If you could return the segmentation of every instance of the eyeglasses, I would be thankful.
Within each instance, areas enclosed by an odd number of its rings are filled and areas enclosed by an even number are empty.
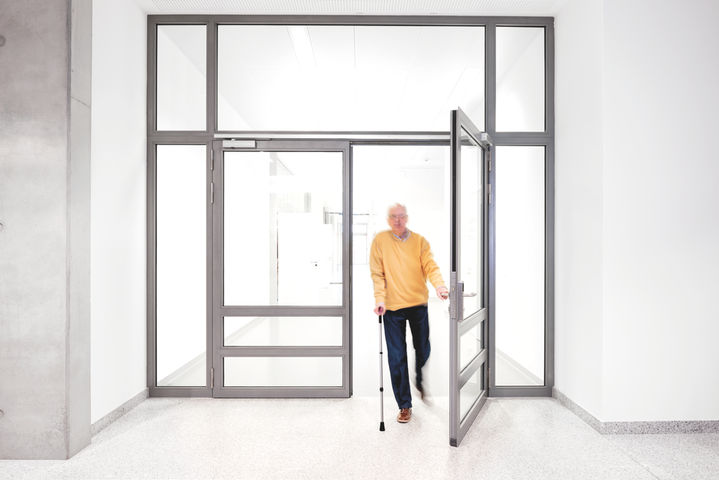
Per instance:
[[[388,216],[388,217],[393,220],[402,219],[408,218],[406,214],[400,214],[398,215],[392,214]]]

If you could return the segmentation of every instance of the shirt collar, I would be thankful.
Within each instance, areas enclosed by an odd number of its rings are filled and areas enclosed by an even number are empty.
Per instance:
[[[404,234],[405,235],[399,236],[391,232],[393,236],[393,237],[400,241],[405,242],[409,237],[411,233],[409,229],[407,229]]]

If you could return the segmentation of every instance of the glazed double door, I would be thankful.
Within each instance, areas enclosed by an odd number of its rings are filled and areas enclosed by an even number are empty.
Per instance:
[[[211,160],[212,179],[211,190],[213,243],[212,300],[213,304],[211,388],[215,397],[349,397],[352,393],[352,353],[350,275],[351,241],[351,187],[350,142],[342,141],[276,140],[215,140]],[[488,390],[488,279],[491,146],[487,135],[479,131],[460,109],[451,112],[450,139],[450,240],[449,405],[449,444],[458,446],[486,401]]]

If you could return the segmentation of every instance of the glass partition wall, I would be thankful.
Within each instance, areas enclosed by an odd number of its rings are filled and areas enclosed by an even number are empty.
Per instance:
[[[488,345],[488,395],[550,395],[553,382],[553,19],[516,17],[257,17],[183,16],[148,16],[148,382],[152,396],[326,396],[375,395],[375,348],[364,348],[368,280],[362,272],[373,233],[385,227],[381,215],[386,203],[402,200],[383,189],[394,187],[417,201],[409,205],[417,230],[434,232],[435,255],[447,262],[440,267],[449,270],[449,112],[459,106],[493,142],[487,175],[488,203],[488,329],[461,337],[460,360],[471,358]],[[449,389],[445,362],[431,364],[437,395]],[[320,142],[304,149],[270,149],[288,138]],[[450,334],[433,329],[435,356]],[[470,219],[462,219],[462,235],[480,235]],[[430,303],[438,318],[448,318],[441,303]],[[402,175],[391,174],[396,165],[411,165]],[[442,209],[426,203],[433,197],[442,198]],[[417,196],[416,181],[432,195]],[[342,147],[319,148],[322,143],[342,143]],[[465,298],[466,310],[480,298]],[[462,253],[471,268],[473,252]]]

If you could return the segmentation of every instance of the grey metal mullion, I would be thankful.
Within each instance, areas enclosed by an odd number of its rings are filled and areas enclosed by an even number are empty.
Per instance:
[[[492,167],[489,173],[489,182],[493,187],[493,191],[494,201],[488,205],[488,246],[489,256],[488,260],[489,278],[488,286],[489,304],[492,307],[496,306],[496,202],[497,196],[496,179],[497,161],[495,157],[496,148],[490,148],[489,153]],[[493,388],[495,384],[496,370],[496,309],[490,307],[489,312],[486,334],[486,340],[489,353],[488,364],[488,389],[489,395],[492,395]]]
[[[212,300],[213,310],[211,321],[213,336],[213,358],[212,365],[214,373],[213,397],[223,390],[224,366],[219,348],[223,343],[223,318],[222,307],[224,292],[224,264],[223,260],[224,252],[223,220],[224,206],[224,192],[223,177],[224,167],[223,154],[220,141],[212,141],[213,152],[212,171],[215,198],[212,204],[213,229],[212,227],[213,276],[212,280],[213,290]]]
[[[154,143],[158,145],[206,145],[213,141],[213,138],[204,133],[188,135],[182,135],[171,132],[169,133],[160,133],[148,136],[148,143]]]
[[[206,317],[205,321],[206,327],[206,361],[205,365],[206,371],[206,386],[211,389],[211,381],[212,379],[211,370],[214,366],[214,326],[213,322],[214,306],[214,291],[213,286],[214,256],[213,241],[214,215],[213,205],[210,197],[212,193],[211,185],[213,181],[213,172],[211,168],[214,144],[209,141],[206,145],[206,237]]]
[[[506,27],[543,27],[548,25],[552,25],[554,21],[554,17],[534,17],[520,16],[516,17],[512,16],[496,16],[491,18],[491,22],[497,26]]]
[[[485,389],[475,401],[466,414],[460,421],[457,443],[458,445],[466,435],[479,413],[482,407],[485,403],[488,395],[488,393]]]
[[[347,396],[344,387],[316,387],[312,386],[304,387],[272,387],[250,386],[229,386],[224,388],[215,396],[219,398],[233,398],[237,397],[248,398],[343,398]]]
[[[555,131],[554,86],[554,71],[555,67],[554,44],[554,22],[552,21],[545,26],[545,46],[544,44],[545,59],[545,130],[551,137],[553,141]]]
[[[496,130],[496,23],[490,20],[485,27],[485,125],[485,131],[494,137]]]
[[[187,397],[191,398],[204,397],[208,397],[213,396],[210,387],[171,386],[173,387],[165,386],[149,386],[149,397]]]
[[[264,140],[279,140],[282,135],[296,135],[300,140],[312,135],[337,135],[388,136],[418,136],[422,137],[449,136],[449,131],[421,131],[369,130],[244,130],[240,131],[220,130],[214,133],[214,138],[233,138],[238,135],[247,136],[253,139]]]
[[[336,151],[345,153],[348,148],[348,142],[341,140],[318,140],[275,139],[271,140],[257,140],[255,149],[235,149],[238,151],[245,151],[256,150],[261,151],[265,150],[276,151],[330,151],[328,152]]]
[[[545,360],[544,383],[547,388],[544,392],[548,396],[552,396],[552,388],[554,384],[554,283],[554,257],[555,239],[554,235],[555,221],[555,73],[555,45],[554,20],[545,27],[545,76],[546,80],[545,89],[545,98],[547,125],[546,129],[552,138],[545,148]]]
[[[414,15],[410,16],[376,15],[359,16],[347,15],[203,15],[189,14],[187,15],[149,15],[153,20],[159,23],[189,24],[207,22],[215,19],[220,26],[229,25],[346,25],[371,26],[375,25],[402,26],[482,26],[491,20],[504,26],[541,26],[553,21],[553,17],[505,16],[422,16]]]
[[[148,140],[155,141],[162,144],[165,140],[172,141],[172,139],[190,139],[190,141],[199,142],[207,142],[215,139],[212,135],[207,132],[198,130],[190,131],[179,131],[181,130],[173,131],[168,130],[166,131],[162,131],[150,132],[148,135]]]
[[[157,242],[156,211],[157,202],[156,193],[157,169],[156,146],[153,142],[148,142],[147,149],[146,217],[147,235],[147,347],[147,386],[152,389],[157,383],[157,299],[156,295],[157,289],[157,253],[156,246]]]
[[[346,389],[348,397],[352,395],[353,374],[352,363],[352,278],[351,274],[352,262],[352,242],[353,220],[352,187],[352,171],[351,150],[349,142],[344,142],[343,157],[343,256],[342,276],[343,280],[343,299],[345,311],[343,317],[343,348],[347,355],[343,359],[343,385]]]
[[[272,305],[264,306],[226,306],[219,304],[219,311],[222,316],[246,316],[269,317],[277,316],[284,317],[301,317],[308,316],[325,317],[342,316],[346,310],[344,306],[293,306],[289,305],[285,306]]]
[[[157,108],[157,25],[152,16],[148,16],[147,25],[147,40],[148,44],[147,57],[147,116],[146,121],[148,140],[157,130],[156,126]]]
[[[496,146],[540,146],[549,145],[553,140],[552,136],[543,132],[525,132],[521,133],[503,132],[497,132],[493,137]]]
[[[482,243],[483,258],[482,259],[482,294],[486,313],[484,317],[484,321],[481,326],[482,330],[481,336],[483,340],[488,337],[489,311],[494,309],[494,305],[490,301],[489,284],[490,286],[489,271],[489,265],[491,252],[490,247],[489,210],[492,203],[492,185],[490,175],[490,167],[492,148],[492,144],[487,144],[482,151],[482,178],[483,182]],[[483,367],[484,369],[482,377],[482,390],[488,393],[489,387],[489,367],[488,350],[487,345],[483,341],[481,346],[487,355]]]
[[[342,25],[372,26],[377,25],[400,26],[482,26],[488,17],[470,16],[380,16],[372,15],[363,16],[340,15],[246,15],[222,15],[221,25],[245,24],[250,25]]]
[[[487,319],[487,314],[488,308],[485,307],[480,310],[470,317],[466,319],[460,320],[458,328],[458,333],[459,337],[461,337],[473,328],[479,323]]]
[[[460,391],[472,377],[486,362],[488,357],[488,353],[486,348],[480,351],[464,368],[462,368],[459,374],[459,379],[458,384]],[[483,390],[485,389],[483,385]]]
[[[554,386],[554,264],[554,249],[555,245],[554,234],[555,220],[554,216],[555,208],[555,180],[554,143],[545,148],[545,329],[545,365],[544,378],[545,386],[550,387],[549,396],[553,395],[550,388]]]
[[[148,15],[148,21],[151,21],[159,25],[196,25],[208,23],[211,19],[217,17],[212,15],[190,14],[159,14],[157,15]]]
[[[222,357],[342,357],[346,356],[346,350],[341,346],[225,346],[220,344],[217,349]]]
[[[217,28],[216,23],[211,16],[207,21],[206,28],[206,123],[206,128],[208,133],[212,133],[217,131],[217,107],[218,103],[217,62],[218,61]]]
[[[552,397],[552,387],[548,386],[528,386],[497,386],[490,390],[489,394],[493,397]]]

